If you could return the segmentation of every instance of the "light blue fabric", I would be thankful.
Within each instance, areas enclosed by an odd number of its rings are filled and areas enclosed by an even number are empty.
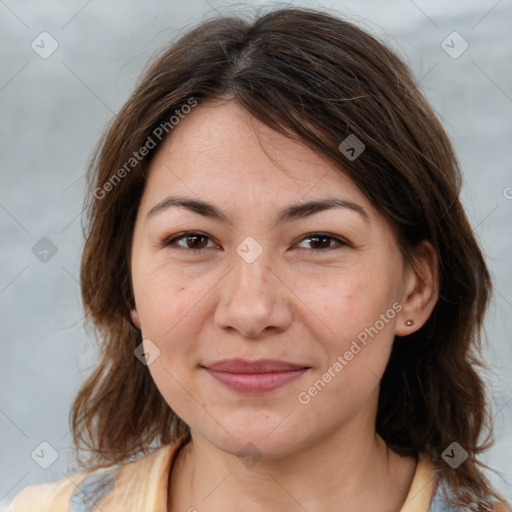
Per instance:
[[[89,476],[84,479],[78,486],[71,498],[69,512],[95,512],[99,509],[97,506],[112,489],[114,486],[115,477],[119,468],[117,465],[109,468],[97,470]]]
[[[463,510],[459,508],[449,508],[446,500],[443,496],[443,492],[444,486],[442,482],[438,486],[436,492],[429,508],[427,512],[463,512]],[[448,497],[450,494],[448,492]]]
[[[448,504],[448,500],[443,495],[443,489],[446,489],[445,493],[448,498],[453,496],[453,494],[445,483],[441,482],[438,486],[436,492],[429,508],[427,512],[467,512],[469,509],[461,507],[449,508]]]

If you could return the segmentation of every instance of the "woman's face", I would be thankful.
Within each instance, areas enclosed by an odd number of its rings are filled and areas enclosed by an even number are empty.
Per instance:
[[[135,225],[132,253],[132,275],[136,307],[131,318],[141,328],[152,377],[169,406],[198,434],[221,450],[235,454],[245,445],[270,458],[285,456],[347,428],[374,429],[379,383],[387,363],[394,338],[405,321],[401,302],[408,292],[409,271],[405,269],[390,227],[352,182],[311,150],[264,126],[234,102],[208,103],[197,107],[179,123],[152,161]],[[250,363],[268,359],[282,363],[243,366],[231,360],[214,371],[214,364],[235,358]],[[340,201],[319,207],[296,208],[312,201]],[[176,197],[198,202],[190,207],[176,206]]]

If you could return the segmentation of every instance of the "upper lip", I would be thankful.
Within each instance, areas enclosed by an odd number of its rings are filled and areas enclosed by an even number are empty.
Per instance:
[[[264,359],[251,361],[238,358],[236,359],[228,359],[219,361],[209,364],[203,366],[211,370],[232,373],[239,373],[243,374],[254,373],[267,373],[288,371],[309,368],[309,367],[284,361]]]

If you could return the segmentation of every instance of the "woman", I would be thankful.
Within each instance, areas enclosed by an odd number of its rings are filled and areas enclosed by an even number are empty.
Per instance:
[[[16,498],[11,511],[232,511],[236,510],[429,512],[452,510],[507,510],[506,504],[487,482],[477,456],[490,444],[490,420],[482,382],[477,373],[480,332],[491,289],[488,270],[458,197],[462,180],[453,149],[443,129],[402,61],[373,37],[348,22],[314,10],[283,9],[265,14],[251,23],[238,18],[218,18],[196,27],[167,49],[146,70],[135,91],[108,128],[90,168],[89,222],[80,279],[86,311],[103,342],[100,363],[76,398],[71,418],[76,447],[85,451],[88,469],[58,482],[29,487]],[[479,444],[479,435],[488,428],[487,442]]]

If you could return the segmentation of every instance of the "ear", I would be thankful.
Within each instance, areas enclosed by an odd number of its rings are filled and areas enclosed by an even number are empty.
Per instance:
[[[130,312],[130,316],[133,323],[136,327],[137,329],[141,330],[141,325],[140,318],[138,312],[134,307]]]
[[[405,271],[405,283],[401,299],[402,309],[398,315],[395,330],[396,336],[406,336],[420,329],[426,322],[430,316],[438,299],[439,285],[439,272],[437,255],[431,244],[428,241],[424,240],[417,245],[415,252],[414,265],[408,266]],[[414,323],[410,326],[405,323],[411,319]]]

